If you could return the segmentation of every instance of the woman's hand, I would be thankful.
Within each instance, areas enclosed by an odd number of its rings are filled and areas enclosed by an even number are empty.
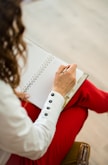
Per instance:
[[[17,96],[18,98],[22,100],[27,101],[30,96],[26,93],[22,92],[17,92],[19,91],[14,90],[14,92]]]
[[[76,69],[77,65],[76,64],[72,64],[67,66],[61,65],[56,73],[53,86],[53,90],[58,92],[63,96],[65,96],[70,90],[71,89],[73,88],[76,82]]]

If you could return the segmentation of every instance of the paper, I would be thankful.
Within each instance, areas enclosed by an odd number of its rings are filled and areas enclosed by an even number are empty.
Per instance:
[[[27,92],[30,96],[30,97],[29,101],[31,102],[40,108],[42,108],[46,100],[48,95],[52,88],[53,82],[55,76],[55,72],[56,72],[60,65],[65,64],[67,65],[67,63],[53,55],[49,53],[40,47],[28,40],[28,62],[25,71],[22,76],[21,80],[20,87],[23,92]],[[67,101],[66,99],[66,104],[75,93],[83,82],[87,77],[87,73],[86,75],[82,70],[78,69],[76,71],[76,84],[72,90],[68,94]]]

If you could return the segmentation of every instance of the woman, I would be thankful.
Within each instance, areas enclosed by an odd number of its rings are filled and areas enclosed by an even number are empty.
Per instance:
[[[0,19],[1,24],[0,27],[0,92],[1,90],[0,99],[0,165],[46,165],[60,165],[63,159],[69,150],[72,145],[74,141],[76,136],[82,127],[87,117],[88,109],[90,109],[98,113],[103,113],[108,111],[108,93],[98,89],[91,83],[87,80],[86,80],[70,102],[67,105],[63,110],[64,101],[65,103],[64,97],[69,90],[74,86],[75,82],[76,64],[74,64],[67,66],[60,66],[56,73],[52,89],[46,101],[42,110],[39,109],[35,106],[30,103],[26,104],[26,101],[17,98],[19,93],[15,92],[15,88],[19,85],[21,68],[18,63],[19,57],[26,64],[26,45],[23,40],[24,26],[21,19],[22,15],[21,10],[21,0],[0,0],[0,12],[1,10]],[[66,72],[63,71],[67,68]],[[23,95],[20,96],[22,98]],[[26,97],[28,95],[24,95]]]

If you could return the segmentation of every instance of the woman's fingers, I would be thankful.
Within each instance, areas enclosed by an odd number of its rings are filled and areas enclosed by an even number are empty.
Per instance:
[[[30,97],[28,93],[20,92],[19,92],[15,90],[15,93],[19,99],[27,101],[25,100],[28,100],[29,96]]]
[[[75,64],[70,64],[72,65],[63,66],[63,65],[59,67],[58,71],[56,73],[54,83],[53,89],[62,94],[63,96],[70,91],[71,87],[72,89],[75,84],[76,80],[76,69],[77,65]]]

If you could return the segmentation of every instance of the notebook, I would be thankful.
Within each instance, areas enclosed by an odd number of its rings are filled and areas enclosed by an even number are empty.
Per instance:
[[[27,44],[28,52],[28,58],[26,67],[24,72],[22,73],[20,87],[21,91],[24,92],[28,93],[30,96],[29,101],[34,104],[41,109],[42,109],[43,106],[46,100],[48,95],[50,92],[52,88],[53,80],[54,82],[55,73],[61,64],[67,65],[68,63],[57,57],[48,52],[39,46],[34,43],[30,40],[26,40]],[[88,74],[84,73],[82,70],[78,69],[76,71],[76,83],[75,85],[70,92],[66,95],[65,99],[66,101],[65,103],[66,105],[69,101],[74,95],[81,85],[85,80],[88,76]]]

